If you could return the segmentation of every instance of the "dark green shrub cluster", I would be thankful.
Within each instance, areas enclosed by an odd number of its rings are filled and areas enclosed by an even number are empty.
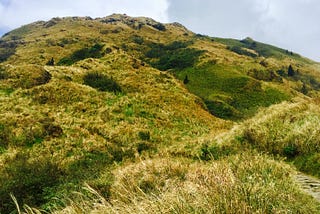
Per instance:
[[[48,159],[41,159],[30,161],[30,155],[26,153],[19,153],[14,159],[7,163],[5,167],[0,170],[0,213],[10,213],[15,210],[15,206],[9,194],[11,193],[17,198],[19,205],[27,204],[32,207],[37,207],[47,202],[47,198],[52,194],[50,190],[59,184],[59,179],[63,176],[63,172],[59,169],[57,165],[53,163]]]
[[[143,44],[144,40],[143,38],[137,35],[133,35],[131,38],[133,42],[140,45]]]
[[[83,79],[85,85],[87,85],[97,89],[101,91],[117,92],[121,92],[122,90],[119,84],[114,80],[103,74],[97,73],[99,72],[90,72],[86,74]]]
[[[75,63],[76,62],[83,60],[87,58],[101,58],[103,55],[102,50],[104,45],[100,44],[96,44],[89,48],[83,48],[79,50],[76,51],[68,57],[65,57],[61,59],[58,63],[58,65],[71,65]]]
[[[148,131],[140,131],[138,134],[139,138],[144,141],[149,141],[151,139],[150,134],[150,132]]]
[[[156,24],[152,24],[151,26],[160,31],[165,31],[166,29],[165,25],[161,23],[154,23]]]
[[[284,155],[289,158],[293,158],[297,156],[298,155],[299,155],[298,149],[295,145],[291,144],[283,148],[283,155]]]
[[[17,45],[17,42],[13,41],[8,42],[6,41],[0,40],[0,63],[5,61],[10,57],[15,54]]]
[[[148,46],[151,48],[145,53],[145,57],[149,58],[149,63],[154,67],[160,70],[177,69],[183,69],[194,65],[199,56],[204,52],[193,48],[188,48],[188,44],[190,44],[186,42],[176,41],[167,45],[154,43]]]
[[[241,47],[237,46],[228,46],[228,48],[227,46],[228,50],[230,50],[240,55],[243,55],[251,57],[257,57],[257,55],[251,52],[246,50]]]

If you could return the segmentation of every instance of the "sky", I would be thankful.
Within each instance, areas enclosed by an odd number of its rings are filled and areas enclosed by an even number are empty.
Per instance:
[[[166,23],[171,22],[179,22],[194,32],[207,35],[214,37],[218,37],[242,39],[246,37],[250,37],[258,41],[274,45],[300,54],[320,62],[320,25],[317,20],[320,20],[320,0],[0,0],[0,35],[25,24],[40,20],[48,20],[53,17],[78,16],[104,17],[113,13],[125,13],[131,16],[143,16],[150,17],[158,21]]]

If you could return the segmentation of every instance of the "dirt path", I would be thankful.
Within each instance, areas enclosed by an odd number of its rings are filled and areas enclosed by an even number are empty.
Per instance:
[[[295,178],[298,184],[300,184],[301,188],[307,193],[312,196],[317,200],[320,202],[320,179],[315,178],[311,176],[306,175],[301,173],[298,173]]]

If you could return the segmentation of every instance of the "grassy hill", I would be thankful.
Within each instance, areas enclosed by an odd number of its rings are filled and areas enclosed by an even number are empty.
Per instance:
[[[124,15],[115,14],[104,18],[76,17],[54,18],[47,22],[41,21],[23,26],[4,35],[0,42],[0,213],[8,213],[16,208],[14,201],[28,213],[35,213],[40,210],[56,213],[190,213],[197,212],[237,213],[240,209],[244,213],[276,213],[280,212],[307,213],[316,213],[320,211],[319,203],[302,191],[293,179],[298,169],[319,176],[319,135],[317,128],[319,113],[317,108],[320,83],[319,64],[289,51],[254,41],[249,38],[242,40],[223,39],[194,34],[178,23],[164,24],[142,17],[135,18]]]

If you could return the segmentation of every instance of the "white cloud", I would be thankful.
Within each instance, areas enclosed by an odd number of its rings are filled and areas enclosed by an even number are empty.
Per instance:
[[[320,1],[316,0],[239,0],[236,1],[232,0],[189,0],[187,4],[185,0],[170,0],[170,5],[168,11],[170,21],[176,21],[180,22],[196,32],[207,34],[212,36],[238,38],[239,39],[249,36],[259,41],[273,44],[286,49],[292,50],[306,56],[320,61],[320,26],[317,21],[320,20]]]
[[[115,13],[126,13],[132,16],[148,16],[163,22],[167,22],[168,20],[166,13],[168,6],[167,0],[141,0],[137,1],[127,0],[57,0],[30,0],[26,1],[18,0],[11,0],[9,4],[0,0],[0,28],[8,27],[12,29],[28,23],[40,20],[47,20],[53,17],[74,16],[80,16],[103,17]]]

